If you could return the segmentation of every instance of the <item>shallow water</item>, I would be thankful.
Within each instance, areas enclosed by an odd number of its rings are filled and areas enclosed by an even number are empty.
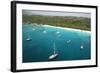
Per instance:
[[[91,37],[90,33],[84,32],[75,31],[71,30],[66,30],[58,28],[47,27],[39,26],[32,24],[23,24],[22,29],[22,37],[23,41],[22,39],[23,45],[23,53],[22,58],[24,63],[31,62],[40,62],[51,61],[48,58],[53,54],[54,50],[53,48],[54,48],[53,44],[55,43],[57,53],[58,51],[58,56],[54,59],[52,61],[66,61],[71,60],[69,61],[78,60],[84,60],[91,59],[91,46],[90,41],[91,43]],[[26,40],[28,37],[32,39],[28,41]],[[83,45],[83,49],[81,49],[81,45]]]

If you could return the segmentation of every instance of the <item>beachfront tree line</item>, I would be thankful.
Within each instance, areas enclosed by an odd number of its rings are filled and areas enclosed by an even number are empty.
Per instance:
[[[57,26],[70,28],[74,28],[79,29],[86,30],[90,31],[90,26],[91,28],[90,21],[91,21],[90,18],[80,17],[66,16],[48,16],[34,15],[23,15],[22,21],[23,19],[23,24],[26,23],[30,24],[31,23],[35,23],[44,25],[44,24],[48,25]]]

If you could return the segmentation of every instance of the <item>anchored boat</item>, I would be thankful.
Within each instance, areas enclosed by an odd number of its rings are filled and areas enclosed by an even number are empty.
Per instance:
[[[55,59],[58,55],[58,53],[56,49],[55,43],[53,44],[54,48],[53,47],[54,51],[53,53],[50,57],[49,55],[49,60],[51,60]]]
[[[26,41],[31,41],[32,40],[28,34],[28,38],[27,36]]]

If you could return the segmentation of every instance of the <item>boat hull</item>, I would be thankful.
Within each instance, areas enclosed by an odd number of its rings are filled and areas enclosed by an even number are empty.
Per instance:
[[[50,60],[51,60],[55,59],[58,55],[59,54],[54,54],[50,56],[49,59]]]

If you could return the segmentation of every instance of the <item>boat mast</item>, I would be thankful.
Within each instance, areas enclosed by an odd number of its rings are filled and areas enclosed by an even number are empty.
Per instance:
[[[56,50],[55,41],[53,45],[54,47],[53,46],[54,49],[54,54],[56,54]]]

